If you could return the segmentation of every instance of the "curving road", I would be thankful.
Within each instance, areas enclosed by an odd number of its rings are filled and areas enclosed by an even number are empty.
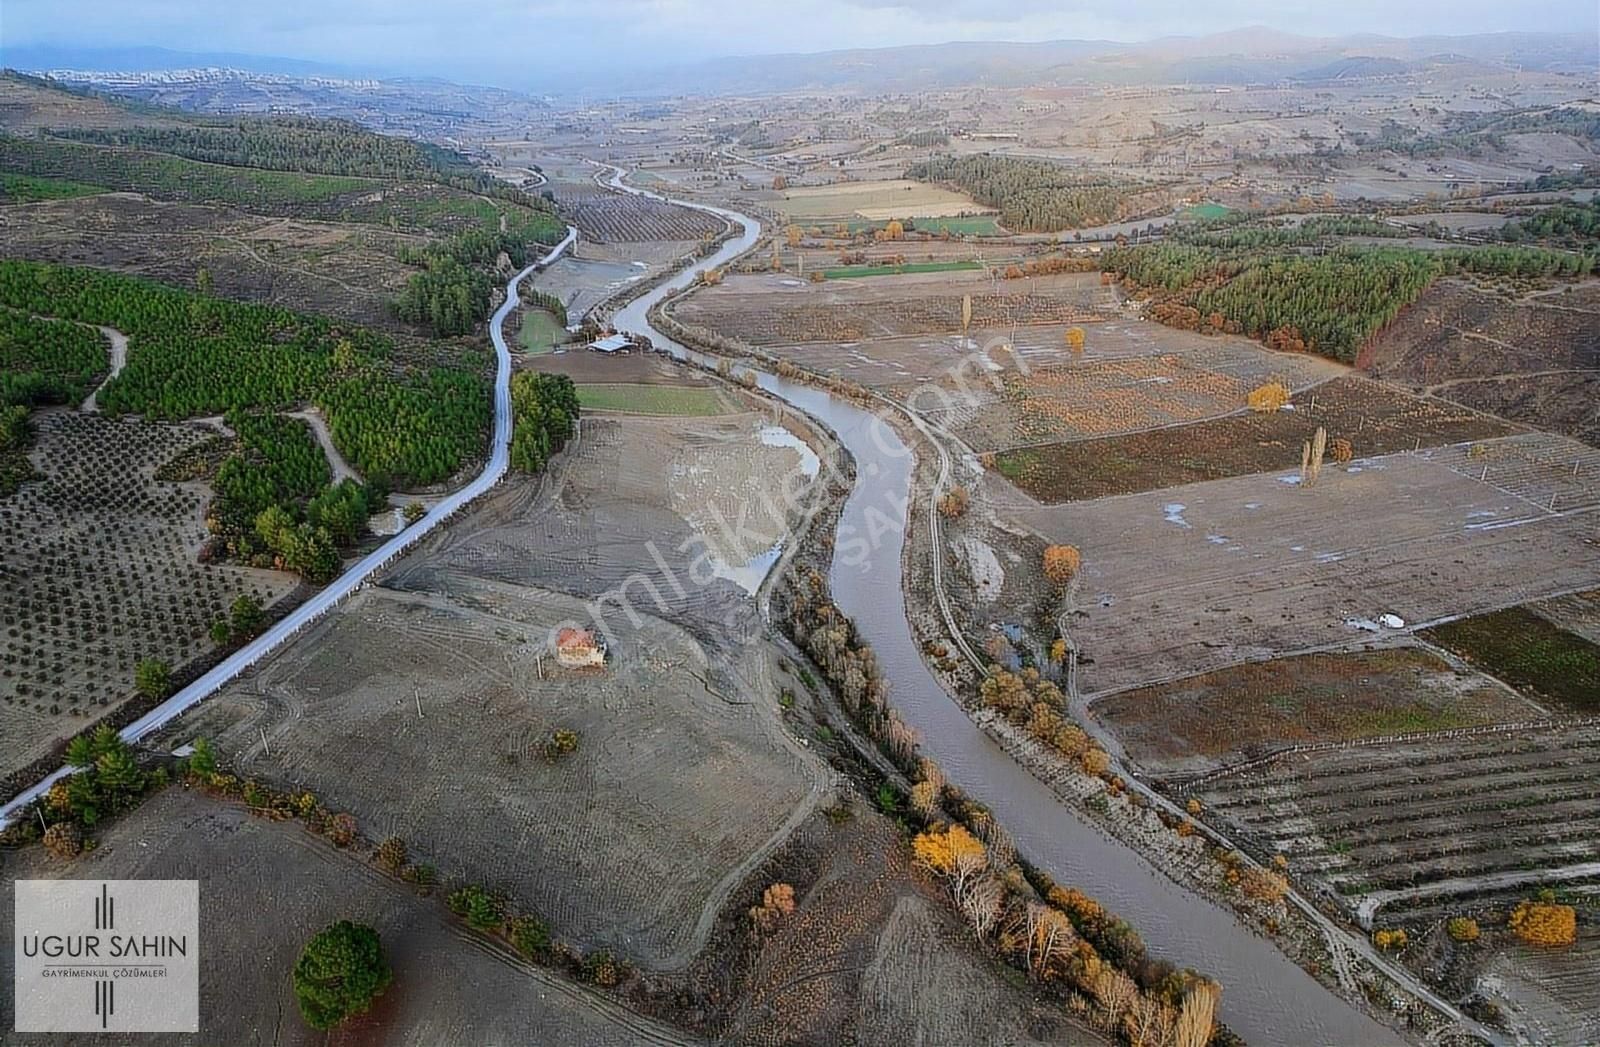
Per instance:
[[[416,523],[388,540],[264,633],[119,732],[130,744],[163,726],[265,658],[366,584],[369,578],[499,482],[508,469],[511,428],[510,384],[511,358],[502,330],[504,320],[519,303],[518,288],[524,278],[562,256],[576,240],[578,231],[569,225],[567,236],[544,257],[516,274],[508,283],[506,298],[490,320],[490,332],[496,350],[495,417],[490,456],[482,472],[463,488],[442,500]],[[0,828],[6,825],[73,768],[62,767],[0,807]]]

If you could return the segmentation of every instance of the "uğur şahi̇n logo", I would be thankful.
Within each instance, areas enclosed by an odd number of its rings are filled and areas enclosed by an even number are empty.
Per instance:
[[[198,881],[18,880],[15,884],[15,1032],[198,1032]]]

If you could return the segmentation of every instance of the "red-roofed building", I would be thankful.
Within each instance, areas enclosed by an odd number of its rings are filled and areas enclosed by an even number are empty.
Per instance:
[[[603,666],[606,654],[605,644],[590,630],[570,627],[565,627],[558,631],[555,644],[558,664],[571,668],[582,668]]]

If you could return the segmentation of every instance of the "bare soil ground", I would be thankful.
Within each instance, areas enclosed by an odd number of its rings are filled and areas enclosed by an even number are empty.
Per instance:
[[[1600,776],[1600,728],[1594,725],[1390,744],[1294,755],[1206,783],[1196,790],[1210,818],[1219,820],[1265,854],[1285,853],[1293,875],[1322,886],[1357,912],[1381,922],[1429,919],[1453,897],[1505,894],[1528,896],[1546,883],[1591,883],[1600,878]]]
[[[7,1044],[265,1044],[297,1045],[378,1043],[422,1047],[446,1043],[580,1043],[612,1047],[693,1042],[689,1036],[624,1009],[614,1000],[492,950],[452,919],[442,904],[376,872],[361,855],[337,849],[297,825],[251,818],[242,807],[173,787],[103,832],[98,849],[68,865],[53,862],[37,847],[7,857],[7,877],[200,880],[200,1033],[193,1035],[8,1035]],[[395,979],[376,1007],[330,1038],[307,1027],[299,1016],[292,989],[291,971],[302,946],[319,929],[342,918],[367,923],[378,931]],[[0,911],[0,926],[11,939],[12,906]],[[8,983],[12,951],[0,959]],[[0,1012],[12,1006],[7,993]]]
[[[1461,281],[1439,281],[1389,326],[1363,355],[1362,365],[1375,375],[1516,421],[1548,428],[1600,446],[1600,310],[1600,281],[1591,281],[1557,291],[1510,298]]]
[[[400,246],[426,243],[424,239],[373,227],[256,216],[222,207],[154,201],[134,194],[117,193],[0,208],[0,238],[5,256],[118,270],[181,286],[193,286],[198,269],[210,271],[218,295],[311,311],[397,331],[412,330],[394,318],[390,304],[413,270],[395,261]]]
[[[34,415],[36,443],[30,458],[41,477],[0,502],[0,622],[6,631],[4,669],[0,679],[0,777],[18,770],[117,709],[133,694],[134,666],[143,657],[161,658],[175,669],[212,648],[206,631],[240,593],[253,593],[265,607],[290,591],[296,582],[285,573],[197,563],[197,554],[207,535],[203,518],[210,491],[203,483],[168,483],[154,479],[158,468],[211,433],[205,427],[113,418],[69,410],[51,410]]]
[[[976,330],[1026,325],[1082,323],[1118,315],[1120,309],[1114,289],[1100,285],[1097,274],[1067,274],[1015,280],[995,280],[982,271],[960,270],[929,273],[913,273],[811,283],[791,273],[736,274],[673,305],[675,315],[682,321],[714,329],[752,344],[773,347],[799,343],[854,342],[907,335],[960,333],[962,297],[972,296],[974,338]],[[1054,342],[1065,352],[1059,331]]]
[[[1496,955],[1478,981],[1478,988],[1500,1005],[1510,1025],[1520,1033],[1525,1042],[1552,1044],[1600,1043],[1600,1010],[1594,999],[1595,978],[1600,969],[1600,930],[1583,928],[1575,945],[1558,949],[1539,948],[1519,943],[1510,944]]]
[[[705,653],[682,631],[654,619],[615,622],[605,671],[560,669],[546,648],[556,624],[586,617],[575,599],[461,580],[455,596],[370,590],[255,675],[201,708],[173,737],[209,736],[246,774],[310,789],[335,808],[352,811],[375,839],[397,834],[448,878],[483,882],[546,916],[559,936],[588,948],[604,944],[647,966],[680,966],[703,945],[706,925],[750,860],[781,839],[821,793],[817,769],[777,736],[764,703],[708,686]],[[579,732],[579,750],[556,761],[543,748],[557,727]]]
[[[1356,455],[1366,457],[1503,436],[1515,430],[1508,424],[1437,399],[1416,397],[1396,388],[1352,375],[1327,382],[1293,397],[1291,408],[1269,413],[1246,412],[1219,419],[1125,435],[1028,447],[1001,453],[995,464],[999,472],[1031,497],[1044,502],[1068,502],[1148,491],[1278,469],[1298,469],[1303,445],[1319,427],[1326,428],[1328,440],[1348,439]]]
[[[1205,671],[1238,661],[1362,639],[1382,613],[1394,613],[1410,625],[1600,584],[1600,559],[1594,555],[1592,507],[1600,503],[1600,463],[1586,470],[1581,489],[1560,497],[1555,511],[1544,508],[1551,487],[1534,468],[1503,475],[1477,466],[1468,445],[1354,461],[1348,469],[1326,466],[1317,487],[1300,489],[1297,472],[1264,473],[1054,507],[1006,509],[1007,516],[1047,540],[1078,545],[1084,561],[1074,636],[1090,660],[1081,676],[1085,692],[1117,689]],[[1543,433],[1488,442],[1489,449],[1561,442],[1569,451],[1583,446]]]
[[[1473,672],[1457,670],[1439,656],[1420,648],[1403,647],[1361,652],[1313,654],[1244,664],[1156,686],[1126,691],[1095,701],[1091,713],[1114,730],[1126,753],[1145,769],[1157,775],[1204,771],[1293,742],[1325,742],[1538,718],[1543,711]]]
[[[728,971],[709,956],[696,966],[695,979],[728,1004],[719,1021],[723,1041],[757,1046],[802,1043],[1086,1045],[1103,1041],[1068,1017],[1061,1003],[1037,997],[1023,977],[974,952],[969,931],[957,921],[938,888],[909,866],[906,841],[892,823],[858,801],[827,818],[812,818],[746,887],[753,902],[768,882],[787,882],[795,888],[796,909],[768,936],[755,936],[741,913],[732,915],[729,938],[744,945],[747,961]]]

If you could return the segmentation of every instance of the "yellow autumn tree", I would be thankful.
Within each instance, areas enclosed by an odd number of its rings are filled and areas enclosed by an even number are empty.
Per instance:
[[[898,220],[891,220],[886,225],[883,231],[884,239],[896,241],[903,239],[905,232],[903,223]]]
[[[910,798],[913,809],[926,818],[931,816],[938,807],[938,789],[933,781],[922,781],[917,783],[912,787]]]
[[[1049,545],[1043,553],[1043,569],[1046,576],[1050,581],[1063,586],[1076,575],[1081,566],[1081,554],[1074,545]]]
[[[952,889],[959,892],[971,877],[987,866],[987,853],[984,844],[958,823],[943,831],[930,831],[919,834],[913,841],[913,855],[916,862],[947,878],[951,883]]]
[[[1530,944],[1541,946],[1561,946],[1570,945],[1576,940],[1576,913],[1572,906],[1549,902],[1531,900],[1522,902],[1512,913],[1509,922],[1510,927],[1521,939]]]
[[[1075,354],[1080,354],[1084,351],[1085,339],[1085,333],[1083,327],[1074,326],[1067,329],[1064,336],[1067,347]]]
[[[804,236],[804,232],[800,226],[795,224],[790,224],[786,230],[786,236],[787,242],[790,247],[798,247],[801,243]]]
[[[1278,411],[1290,401],[1290,391],[1280,382],[1269,382],[1250,391],[1247,395],[1247,404],[1250,410],[1261,413],[1267,413]]]

